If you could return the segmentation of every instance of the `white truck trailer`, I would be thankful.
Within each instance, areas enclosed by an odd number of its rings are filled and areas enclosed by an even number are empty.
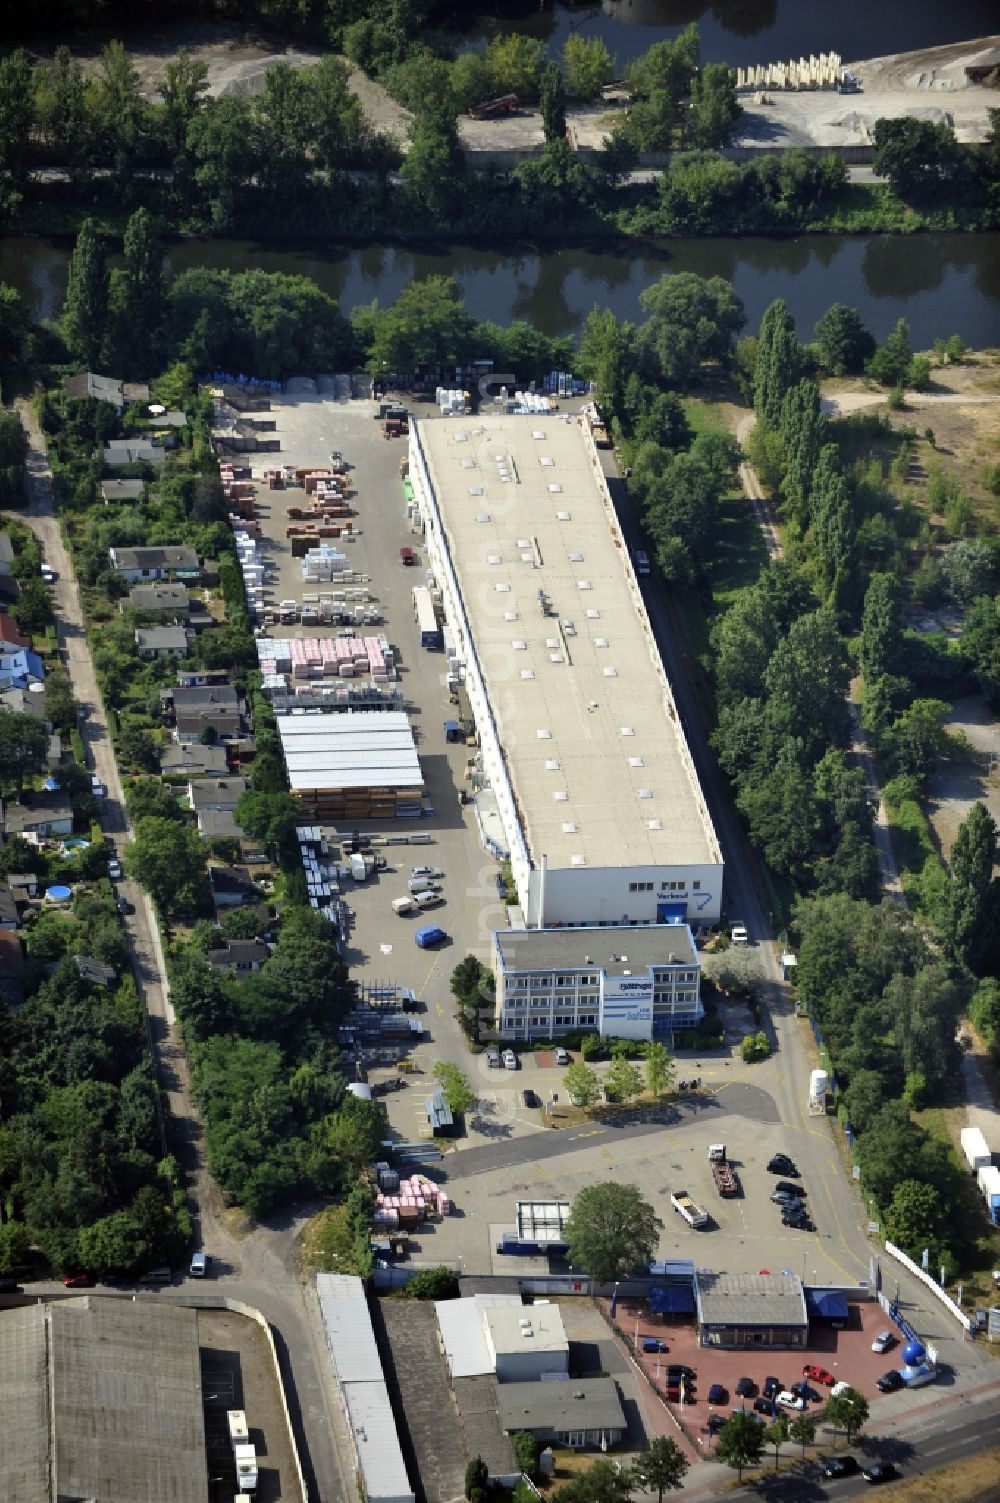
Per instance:
[[[675,1211],[680,1214],[691,1227],[697,1229],[707,1226],[709,1222],[709,1218],[705,1210],[698,1206],[685,1190],[680,1190],[671,1193],[670,1199]]]

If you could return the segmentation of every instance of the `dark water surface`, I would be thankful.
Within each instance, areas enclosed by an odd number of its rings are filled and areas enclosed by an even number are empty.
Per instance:
[[[502,31],[519,30],[545,40],[553,53],[559,53],[569,33],[602,37],[622,65],[655,42],[670,38],[694,20],[700,28],[703,60],[744,64],[789,59],[812,53],[836,51],[847,61],[969,40],[1000,31],[1000,8],[995,0],[841,0],[835,5],[815,0],[717,0],[713,5],[693,0],[604,0],[604,4],[564,4],[557,0],[488,0],[484,3],[442,5],[437,15],[472,41]]]
[[[875,335],[884,338],[899,317],[906,317],[918,347],[957,331],[972,346],[1000,345],[1000,233],[838,237],[804,236],[796,239],[728,238],[626,243],[623,249],[494,251],[470,246],[417,250],[396,246],[282,249],[236,240],[191,240],[169,248],[170,272],[200,265],[235,270],[251,267],[309,276],[348,310],[362,302],[390,302],[415,277],[444,272],[456,276],[473,316],[503,323],[523,318],[552,335],[573,335],[592,306],[608,306],[621,318],[638,318],[640,291],[663,275],[685,270],[727,278],[745,303],[750,328],[773,298],[784,296],[796,319],[800,335],[808,338],[818,317],[835,300],[857,307]],[[55,316],[65,289],[69,247],[39,237],[0,238],[0,279],[21,291],[36,318]]]

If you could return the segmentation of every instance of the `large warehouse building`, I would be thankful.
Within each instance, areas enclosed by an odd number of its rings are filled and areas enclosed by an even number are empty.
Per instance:
[[[465,664],[466,686],[479,733],[484,771],[498,806],[525,923],[530,927],[679,924],[712,924],[720,919],[723,867],[719,846],[592,440],[582,423],[553,414],[424,421],[411,425],[410,475],[425,524],[427,551],[457,654]]]

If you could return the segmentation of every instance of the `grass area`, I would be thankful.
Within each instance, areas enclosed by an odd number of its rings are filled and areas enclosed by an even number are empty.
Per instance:
[[[309,1270],[349,1274],[357,1274],[353,1242],[347,1222],[346,1206],[341,1205],[330,1207],[311,1219],[305,1226],[301,1235],[301,1242],[303,1263]]]
[[[716,528],[715,552],[711,572],[711,585],[716,613],[724,613],[731,605],[736,592],[755,583],[767,560],[767,548],[758,526],[752,506],[740,491],[723,499],[719,504]]]
[[[893,1486],[892,1497],[905,1503],[984,1503],[996,1497],[996,1480],[1000,1472],[1000,1448],[993,1448],[987,1451],[947,1465],[928,1474]]]
[[[928,859],[938,864],[939,860],[929,819],[919,801],[907,798],[898,804],[886,803],[886,810],[893,848],[904,892],[911,907],[921,912],[924,905],[923,873]]]

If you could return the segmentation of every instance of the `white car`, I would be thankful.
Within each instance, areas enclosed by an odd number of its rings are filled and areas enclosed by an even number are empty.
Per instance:
[[[799,1411],[805,1410],[806,1402],[804,1398],[787,1390],[783,1390],[776,1395],[774,1400],[775,1404],[783,1408]]]
[[[884,1353],[890,1349],[895,1343],[896,1339],[892,1331],[887,1329],[877,1334],[872,1343],[872,1351],[878,1353]]]
[[[569,1065],[571,1062],[571,1057],[568,1051],[563,1046],[557,1046],[554,1050],[554,1059],[556,1064],[561,1065]]]
[[[830,1397],[837,1397],[853,1390],[853,1385],[845,1381],[839,1381],[833,1385],[830,1391]]]
[[[504,1049],[502,1056],[503,1069],[516,1071],[518,1067],[518,1063],[517,1056],[513,1050],[509,1049]]]
[[[445,899],[441,893],[434,891],[424,891],[413,894],[413,903],[421,910],[433,907],[443,903]]]
[[[198,1251],[192,1254],[190,1265],[189,1274],[192,1277],[203,1278],[207,1276],[209,1258],[204,1252]]]
[[[438,879],[444,876],[443,870],[437,867],[428,865],[421,865],[411,868],[411,879],[419,878]]]

